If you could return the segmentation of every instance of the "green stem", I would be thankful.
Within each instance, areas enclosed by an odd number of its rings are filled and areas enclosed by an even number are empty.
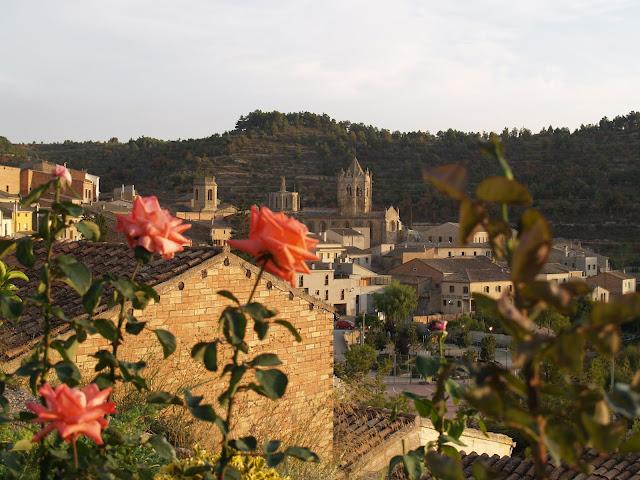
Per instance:
[[[270,260],[267,257],[262,264],[259,272],[248,299],[246,303],[248,303],[247,304],[251,302],[259,284],[265,270],[266,263]]]
[[[119,346],[123,337],[122,333],[122,329],[126,315],[125,314],[126,298],[121,295],[120,302],[120,306],[117,325],[117,334],[116,338],[112,343],[112,354],[115,359],[117,359],[117,354]],[[135,265],[132,273],[130,279],[133,282],[142,264],[141,260],[138,260]],[[114,385],[116,380],[115,371],[115,366],[111,364],[109,373],[110,379]]]
[[[43,343],[44,352],[43,355],[43,368],[41,373],[40,384],[43,385],[46,383],[48,373],[51,368],[49,354],[51,338],[51,322],[50,309],[52,301],[51,294],[51,260],[53,251],[53,247],[58,229],[58,225],[53,224],[55,217],[51,216],[50,220],[52,224],[50,229],[51,233],[47,241],[46,249],[46,258],[42,268],[47,274],[43,276],[45,279],[45,291],[46,303],[43,309],[44,326]],[[59,202],[61,189],[59,180],[55,180],[54,204]]]

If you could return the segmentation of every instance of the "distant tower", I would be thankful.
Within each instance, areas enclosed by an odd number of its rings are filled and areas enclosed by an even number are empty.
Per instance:
[[[282,175],[280,189],[278,192],[273,192],[269,193],[267,202],[270,209],[274,211],[283,211],[296,212],[300,210],[300,201],[298,192],[288,192],[286,186],[286,178]]]
[[[196,211],[215,211],[217,208],[217,184],[214,177],[205,176],[196,179],[194,182],[193,191],[192,208]]]
[[[372,175],[368,169],[364,171],[355,157],[346,171],[342,170],[338,173],[337,182],[337,197],[339,214],[343,216],[348,216],[364,214],[371,212],[372,206]]]

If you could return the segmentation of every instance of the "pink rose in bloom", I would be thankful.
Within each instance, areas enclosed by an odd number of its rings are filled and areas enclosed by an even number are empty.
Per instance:
[[[112,388],[107,388],[101,391],[96,384],[91,384],[82,389],[71,388],[64,384],[58,385],[54,390],[47,382],[38,391],[45,401],[45,405],[33,402],[27,404],[27,408],[39,416],[33,421],[47,425],[34,436],[32,441],[37,442],[41,440],[54,430],[57,430],[62,439],[70,443],[76,441],[79,436],[85,435],[99,445],[103,444],[101,433],[103,429],[107,427],[108,421],[104,416],[116,412],[114,403],[107,400]]]
[[[55,179],[59,179],[62,187],[70,187],[72,183],[72,179],[71,174],[67,167],[63,165],[56,164],[52,176]]]
[[[265,270],[283,279],[295,287],[295,272],[304,273],[309,273],[309,269],[305,262],[320,260],[313,252],[318,241],[308,236],[309,231],[305,225],[281,212],[275,214],[266,207],[259,208],[254,205],[251,210],[249,238],[242,240],[229,240],[228,244],[232,247],[250,254],[254,257],[259,265],[264,265]]]
[[[432,330],[434,331],[438,331],[445,332],[447,327],[448,321],[436,321],[433,323]]]
[[[156,196],[138,197],[134,200],[132,212],[128,215],[117,215],[116,231],[125,233],[129,247],[141,246],[150,252],[159,254],[166,259],[172,259],[175,253],[182,251],[184,246],[192,243],[181,234],[192,226],[173,216],[167,210],[161,208]]]

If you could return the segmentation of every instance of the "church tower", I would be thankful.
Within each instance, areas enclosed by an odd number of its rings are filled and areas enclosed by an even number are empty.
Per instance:
[[[368,169],[364,171],[355,156],[346,171],[342,170],[338,173],[337,182],[337,191],[338,211],[341,216],[350,216],[370,213],[372,208],[372,175]]]
[[[277,192],[272,192],[268,194],[267,203],[270,209],[274,211],[281,211],[296,212],[300,210],[300,200],[298,192],[294,191],[290,192],[287,191],[286,180],[284,176],[281,177],[280,190]]]
[[[214,177],[203,176],[195,179],[193,189],[192,207],[194,211],[207,211],[214,212],[217,208],[217,193],[218,187]]]

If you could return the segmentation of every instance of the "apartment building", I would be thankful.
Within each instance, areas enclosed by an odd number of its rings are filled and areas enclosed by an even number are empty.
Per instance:
[[[571,280],[580,279],[584,279],[585,275],[583,271],[579,269],[571,268],[560,263],[551,262],[545,264],[536,278],[538,280],[542,280],[557,283],[564,283]]]
[[[473,243],[463,246],[446,243],[414,243],[406,242],[398,245],[381,257],[381,264],[384,269],[389,270],[414,259],[432,259],[458,257],[474,257],[481,256],[492,257],[492,251],[490,247],[487,243]]]
[[[588,277],[587,281],[591,286],[607,290],[609,293],[609,298],[614,299],[618,298],[628,293],[632,293],[636,291],[636,278],[632,275],[618,271],[609,271],[598,273],[597,275]]]
[[[608,257],[598,254],[592,250],[582,246],[580,242],[565,240],[559,240],[554,243],[551,249],[549,256],[549,261],[562,264],[569,267],[583,271],[586,277],[591,277],[596,275],[601,272],[605,272],[610,270],[610,263]]]
[[[447,222],[439,225],[421,224],[413,224],[412,229],[417,231],[424,242],[441,243],[447,243],[451,245],[462,245],[462,240],[460,237],[460,224],[456,222]],[[470,243],[487,243],[489,239],[488,231],[478,225],[470,239]]]

